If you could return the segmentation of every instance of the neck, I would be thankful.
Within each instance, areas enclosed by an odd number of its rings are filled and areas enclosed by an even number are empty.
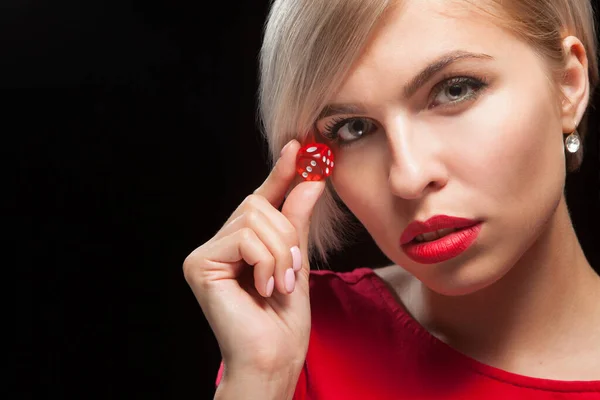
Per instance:
[[[419,309],[415,311],[415,316],[430,332],[456,349],[483,362],[512,372],[552,379],[580,378],[600,379],[600,367],[591,358],[590,350],[598,347],[600,340],[600,278],[591,267],[582,250],[572,226],[564,196],[544,231],[534,244],[508,273],[495,283],[472,294],[461,296],[445,296],[433,292],[417,281],[413,286],[413,298],[419,298]],[[595,360],[600,359],[600,351],[596,351]],[[586,366],[585,359],[590,359],[590,364]]]

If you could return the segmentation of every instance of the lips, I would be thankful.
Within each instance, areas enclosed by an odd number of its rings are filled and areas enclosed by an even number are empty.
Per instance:
[[[453,258],[457,256],[469,248],[475,241],[481,229],[481,222],[470,219],[454,217],[443,215],[437,215],[424,222],[415,221],[408,225],[401,236],[400,241],[401,248],[409,258],[419,263],[428,264],[440,262]]]
[[[406,227],[401,236],[400,243],[402,245],[406,244],[412,241],[417,235],[426,234],[445,229],[460,229],[475,225],[479,221],[465,218],[453,217],[445,215],[437,215],[423,222],[419,221],[413,221]]]

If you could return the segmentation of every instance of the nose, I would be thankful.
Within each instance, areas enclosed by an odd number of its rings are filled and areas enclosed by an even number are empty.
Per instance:
[[[427,134],[419,135],[419,132],[408,132],[405,124],[402,129],[397,129],[393,132],[388,132],[388,147],[391,159],[388,180],[391,192],[396,196],[405,199],[418,199],[432,191],[439,190],[448,183],[448,174],[441,155],[441,148],[432,136]]]

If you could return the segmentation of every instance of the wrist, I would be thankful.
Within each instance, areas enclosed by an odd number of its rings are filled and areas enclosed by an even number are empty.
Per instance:
[[[259,372],[255,371],[236,371],[228,370],[224,371],[223,376],[215,394],[215,399],[222,400],[236,399],[255,400],[273,400],[292,399],[298,380],[300,374],[300,370],[291,370],[287,369],[267,373],[263,371]]]

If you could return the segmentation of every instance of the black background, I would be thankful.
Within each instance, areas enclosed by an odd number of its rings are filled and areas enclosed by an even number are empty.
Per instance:
[[[2,119],[3,154],[16,154],[17,173],[7,179],[17,187],[7,197],[17,224],[11,236],[17,239],[15,269],[26,279],[3,282],[14,292],[15,316],[15,341],[7,344],[9,350],[17,349],[10,389],[17,392],[9,398],[136,398],[209,399],[214,392],[214,381],[220,358],[216,342],[182,274],[181,265],[186,255],[211,237],[244,197],[257,187],[268,173],[267,152],[256,125],[257,58],[268,1],[248,0],[222,3],[125,1],[121,2],[35,2],[5,1],[0,15]],[[567,192],[575,226],[591,264],[600,268],[594,215],[599,213],[598,132],[586,141],[586,157],[581,172],[568,176]],[[382,265],[387,261],[363,232],[354,246],[333,257],[331,268],[337,270]],[[592,113],[592,130],[599,131],[598,111]]]

